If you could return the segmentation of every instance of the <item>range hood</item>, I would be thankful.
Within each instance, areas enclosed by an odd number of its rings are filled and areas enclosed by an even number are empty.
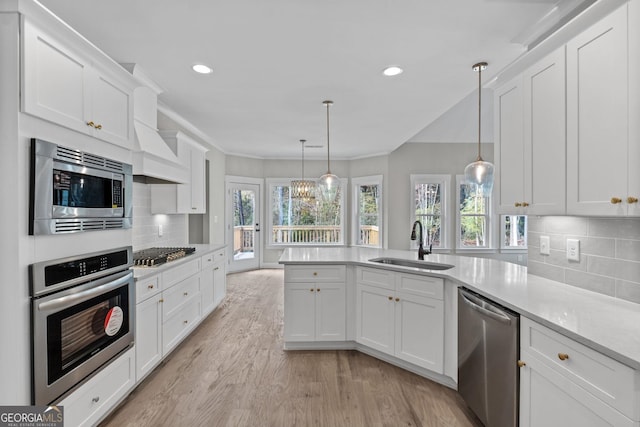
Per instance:
[[[163,91],[137,64],[120,64],[136,78],[141,85],[134,90],[134,120],[135,142],[132,152],[133,175],[135,180],[150,183],[190,183],[190,173],[186,165],[181,164],[178,158],[157,132],[157,95]]]

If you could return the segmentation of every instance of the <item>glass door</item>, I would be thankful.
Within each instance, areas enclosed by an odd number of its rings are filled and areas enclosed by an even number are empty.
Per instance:
[[[233,177],[227,179],[227,204],[228,208],[227,219],[227,240],[232,252],[230,267],[230,272],[256,269],[260,268],[260,250],[261,246],[260,233],[261,226],[260,221],[260,192],[261,184],[254,179]]]

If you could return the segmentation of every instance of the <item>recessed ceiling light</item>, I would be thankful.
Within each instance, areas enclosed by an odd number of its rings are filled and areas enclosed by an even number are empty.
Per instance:
[[[196,64],[192,66],[192,69],[196,72],[202,74],[208,74],[213,72],[213,69],[203,64]]]
[[[383,74],[386,76],[395,76],[400,74],[404,71],[401,67],[397,66],[389,66],[383,70]]]

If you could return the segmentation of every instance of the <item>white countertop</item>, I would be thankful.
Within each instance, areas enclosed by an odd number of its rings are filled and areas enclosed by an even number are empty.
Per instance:
[[[425,256],[425,261],[450,264],[456,266],[448,270],[429,270],[375,263],[368,260],[379,257],[390,257],[417,260],[417,251],[388,250],[363,248],[287,248],[278,261],[282,264],[352,264],[440,277],[451,280],[483,295],[508,308],[574,339],[636,369],[640,369],[640,305],[543,278],[527,274],[527,268],[516,264],[496,260],[463,256],[433,254]]]
[[[134,279],[138,280],[147,277],[161,273],[169,268],[173,268],[181,264],[192,260],[198,257],[218,250],[226,247],[226,244],[217,244],[186,244],[185,247],[193,247],[197,250],[195,252],[182,258],[152,267],[141,267],[135,266],[133,267],[134,275]]]

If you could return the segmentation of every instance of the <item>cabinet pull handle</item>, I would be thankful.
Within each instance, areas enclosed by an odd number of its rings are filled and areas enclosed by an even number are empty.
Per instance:
[[[525,362],[522,360],[518,360],[517,362],[517,366],[521,368],[526,366],[526,362]]]
[[[636,197],[627,197],[627,203],[632,204],[636,203],[638,202],[638,198]]]
[[[97,396],[92,398],[92,403],[96,403],[99,402],[100,398],[101,397]]]
[[[89,126],[95,128],[96,126],[94,122],[92,121],[90,121],[86,123],[88,127]]]
[[[98,130],[101,130],[102,129],[102,125],[101,124],[97,124],[96,126],[95,124],[95,128]]]
[[[620,204],[622,201],[623,200],[617,197],[612,197],[610,200],[611,204]]]
[[[194,210],[198,209],[195,207],[190,208],[193,210]]]
[[[529,205],[529,203],[527,202],[522,202],[522,207],[528,207]]]
[[[154,285],[148,285],[148,289],[153,289],[154,287]]]
[[[515,202],[514,205],[516,207],[521,207],[522,205],[523,204],[519,202]]]
[[[401,301],[400,300],[400,298],[396,297],[395,300],[397,302]]]
[[[206,260],[208,261],[206,262],[211,262],[212,260],[212,258],[210,258]]]
[[[215,271],[219,270],[219,267],[215,267],[214,270]]]
[[[184,324],[188,324],[188,320],[184,320],[183,322]]]
[[[558,358],[562,361],[569,359],[569,355],[565,353],[558,353]]]
[[[393,299],[393,297],[392,296],[388,296],[388,300],[392,301]]]
[[[188,296],[188,292],[184,292],[183,295],[184,296]]]

